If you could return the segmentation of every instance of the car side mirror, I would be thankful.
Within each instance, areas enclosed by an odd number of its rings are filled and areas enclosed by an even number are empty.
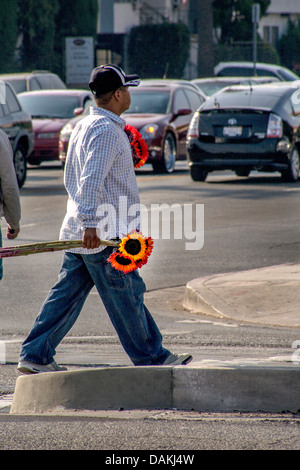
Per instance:
[[[176,114],[176,116],[179,116],[188,115],[192,113],[192,110],[188,108],[182,108],[184,109],[179,109]]]

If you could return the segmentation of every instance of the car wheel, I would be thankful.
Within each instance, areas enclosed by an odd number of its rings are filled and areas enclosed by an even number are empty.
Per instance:
[[[298,150],[295,147],[291,150],[289,158],[288,169],[283,171],[282,172],[282,178],[286,181],[294,182],[298,180],[299,176],[300,167],[299,154]]]
[[[204,170],[196,166],[191,166],[190,168],[190,172],[192,180],[195,181],[205,181],[208,174],[208,170]]]
[[[22,145],[20,144],[19,143],[14,154],[14,165],[17,179],[18,183],[18,186],[21,187],[24,185],[26,178],[27,171],[26,152]]]
[[[167,133],[164,139],[163,144],[163,154],[162,161],[153,163],[153,168],[155,172],[172,173],[174,170],[176,161],[177,151],[176,142],[174,137],[171,133]]]

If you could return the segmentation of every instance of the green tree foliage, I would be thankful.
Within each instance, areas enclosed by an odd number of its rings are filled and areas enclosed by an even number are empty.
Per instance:
[[[214,27],[219,27],[221,31],[220,43],[224,44],[228,44],[233,41],[252,41],[252,5],[256,3],[260,4],[261,17],[265,12],[270,3],[270,0],[213,0]]]
[[[202,0],[198,4],[198,9],[197,13],[198,21],[197,20],[198,26],[197,30],[198,34],[198,77],[205,77],[213,75],[214,59],[213,32],[213,19],[212,0]]]
[[[59,0],[59,9],[56,20],[57,34],[63,36],[95,36],[97,27],[97,20],[98,4],[97,0]]]
[[[19,34],[21,34],[20,57],[20,69],[23,71],[30,71],[34,69],[46,69],[57,73],[64,79],[64,40],[66,36],[96,36],[97,24],[98,0],[0,0],[0,5],[5,2],[7,10],[7,5],[18,4],[18,18]],[[3,13],[0,9],[0,20]],[[10,29],[6,26],[5,33]],[[12,49],[14,51],[16,40]],[[13,56],[13,52],[8,54]]]
[[[97,28],[98,0],[59,0],[59,9],[56,18],[56,26],[55,47],[56,61],[54,67],[54,71],[64,77],[64,65],[65,43],[65,37],[72,36],[91,36],[96,38]]]
[[[19,0],[19,27],[22,34],[22,43],[20,51],[21,66],[23,70],[42,69],[52,69],[55,60],[54,55],[55,23],[55,18],[59,8],[59,0]]]
[[[138,70],[140,75],[144,78],[180,78],[183,74],[184,69],[189,53],[189,29],[182,23],[174,24],[164,23],[162,24],[148,24],[132,28],[129,36],[128,53],[129,66],[131,70]]]
[[[281,37],[279,49],[280,49],[280,53],[282,64],[291,69],[296,71],[299,76],[300,70],[300,23],[289,22],[287,33]]]
[[[15,69],[16,66],[15,61],[15,53],[18,36],[18,28],[17,24],[18,14],[17,10],[18,0],[0,0],[0,36],[1,40],[0,55],[0,73],[8,73]]]

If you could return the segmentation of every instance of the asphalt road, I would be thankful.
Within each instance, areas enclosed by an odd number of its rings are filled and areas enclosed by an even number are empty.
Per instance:
[[[204,184],[192,182],[185,163],[180,163],[173,175],[155,175],[148,169],[137,172],[142,204],[147,207],[149,220],[153,222],[153,231],[158,230],[168,212],[164,212],[160,221],[151,216],[157,213],[157,204],[165,204],[166,210],[175,204],[184,216],[185,204],[204,207],[204,243],[202,249],[186,250],[186,243],[193,239],[160,238],[155,240],[154,250],[147,265],[142,268],[141,273],[147,285],[146,300],[163,333],[167,346],[177,351],[190,350],[196,359],[247,356],[259,358],[291,353],[291,343],[300,338],[297,330],[281,328],[270,328],[215,319],[184,311],[181,301],[186,283],[191,279],[211,274],[243,270],[300,261],[299,242],[299,200],[300,182],[295,184],[282,183],[279,176],[254,173],[250,178],[238,178],[232,173],[213,173]],[[96,416],[24,417],[8,415],[4,407],[0,416],[0,449],[96,449],[100,450],[159,449],[163,450],[180,449],[299,449],[299,417],[288,413],[280,415],[241,414],[225,415],[180,412],[175,410],[167,412],[120,412]],[[52,253],[4,260],[4,278],[1,282],[0,337],[7,340],[7,364],[0,365],[0,395],[12,395],[17,374],[15,365],[21,340],[27,333],[49,289],[56,280],[62,253]],[[14,245],[56,239],[65,212],[66,200],[62,169],[57,165],[44,165],[29,169],[27,182],[21,190],[22,215],[22,231]],[[97,294],[92,291],[79,319],[57,352],[60,360],[67,362],[72,357],[72,364],[107,362],[128,363]],[[197,226],[202,229],[198,218],[186,233],[190,237]]]
[[[184,221],[186,206],[194,209],[198,205],[204,212],[203,228],[201,215],[195,222],[195,209],[193,213],[195,227],[191,226],[189,218],[187,233],[182,228],[182,232],[191,238],[173,239],[174,232],[178,227],[171,224],[170,238],[154,239],[154,250],[147,264],[140,271],[149,292],[167,288],[184,287],[189,280],[207,275],[230,272],[300,261],[300,245],[299,229],[300,209],[299,202],[300,182],[295,184],[282,183],[279,176],[255,173],[248,178],[238,178],[232,173],[213,173],[204,184],[191,181],[185,162],[178,164],[178,169],[173,175],[154,175],[150,169],[138,172],[137,177],[142,203],[148,210],[148,226],[157,234],[159,229],[163,231],[163,221],[168,220],[168,208],[176,206]],[[4,260],[4,277],[0,285],[1,305],[1,332],[8,334],[25,334],[50,288],[56,282],[62,255],[58,252]],[[63,183],[63,173],[59,165],[45,165],[29,169],[27,182],[21,190],[22,218],[22,228],[19,238],[12,243],[4,240],[5,245],[32,243],[38,241],[56,240],[65,212],[67,198]],[[94,334],[103,334],[106,323],[97,326],[96,319],[99,305],[93,292],[85,309],[94,316],[88,322]],[[198,231],[203,231],[204,242],[201,249],[187,250],[187,244],[193,242],[191,237],[198,223]],[[157,205],[164,205],[167,209],[163,211],[161,219],[157,219]],[[88,334],[85,327],[81,334]],[[1,225],[4,229],[5,225],[2,220]]]

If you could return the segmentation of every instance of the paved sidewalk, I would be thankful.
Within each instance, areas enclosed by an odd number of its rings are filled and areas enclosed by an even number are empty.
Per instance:
[[[197,311],[221,318],[227,318],[271,326],[300,327],[300,264],[285,264],[271,267],[205,277],[190,281],[187,285],[183,304],[188,310]]]
[[[296,412],[300,411],[300,367],[290,360],[269,361],[250,359],[225,359],[221,361],[192,361],[188,366],[166,367],[149,367],[115,366],[85,369],[18,377],[11,410],[12,413],[57,413],[75,410],[132,409],[177,409],[220,412],[245,411],[281,412],[285,411]],[[194,279],[187,284],[183,306],[191,311],[205,313],[216,317],[248,322],[269,326],[300,327],[300,264],[286,264],[266,268]]]

